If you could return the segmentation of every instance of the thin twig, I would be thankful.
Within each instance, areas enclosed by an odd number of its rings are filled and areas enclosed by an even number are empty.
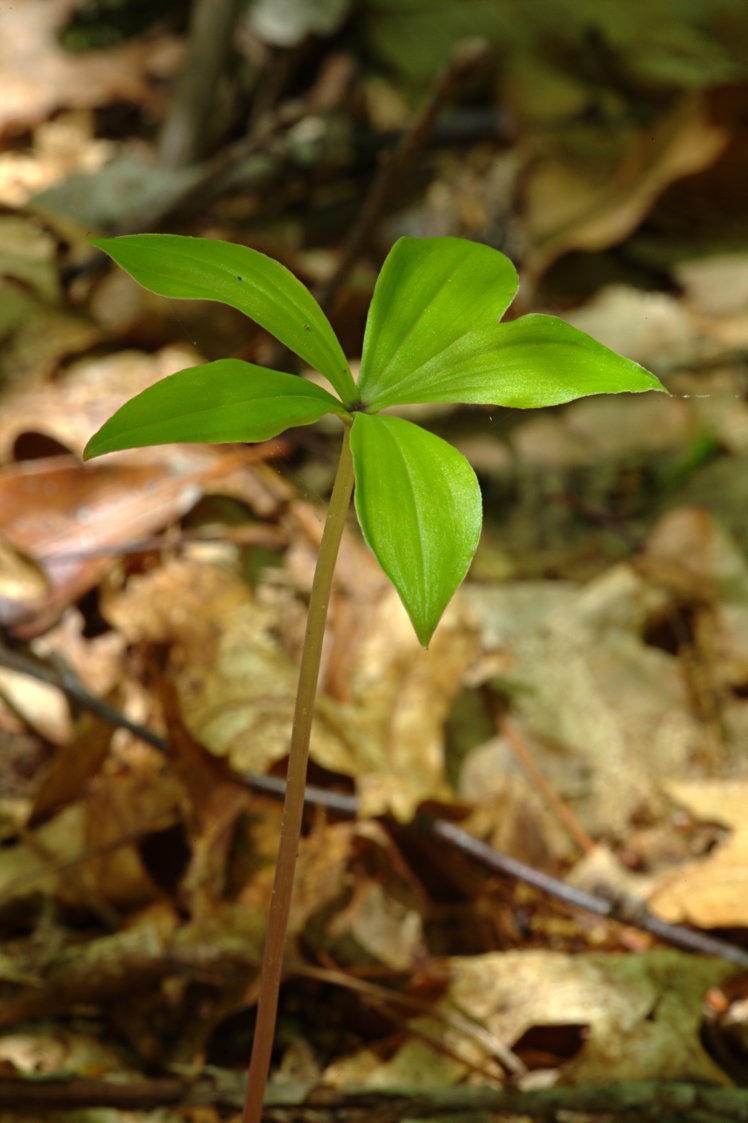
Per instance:
[[[525,1075],[528,1071],[525,1065],[507,1045],[478,1022],[456,1010],[434,1008],[433,1004],[406,994],[400,994],[365,979],[361,979],[339,969],[300,965],[293,970],[295,975],[314,979],[359,993],[365,1001],[369,999],[381,1010],[387,1014],[389,1006],[395,1005],[408,1012],[437,1019],[457,1030],[462,1037],[471,1038],[480,1044],[485,1052],[499,1061],[504,1069],[515,1076]],[[444,1045],[428,1036],[429,1045],[444,1050]],[[494,1075],[480,1069],[482,1076],[492,1079]],[[479,1071],[476,1065],[468,1065],[474,1071]],[[455,1054],[445,1050],[453,1059]]]
[[[651,913],[643,903],[624,895],[610,898],[580,890],[487,845],[452,823],[439,819],[423,820],[419,818],[417,822],[432,834],[471,856],[485,867],[515,878],[571,906],[647,932],[671,945],[693,953],[717,956],[744,968],[748,967],[748,950],[680,925],[666,922]]]
[[[168,752],[165,740],[138,723],[132,721],[111,705],[88,690],[73,672],[62,666],[57,667],[14,649],[9,648],[0,641],[0,665],[17,672],[54,686],[65,694],[68,698],[115,727],[123,728],[141,740],[162,752]]]
[[[595,842],[585,830],[542,773],[525,743],[512,723],[501,717],[497,722],[498,731],[504,737],[517,761],[531,782],[535,786],[550,809],[583,852],[587,853],[595,848]]]
[[[240,526],[224,527],[219,530],[212,530],[204,527],[150,536],[121,543],[108,543],[95,547],[37,553],[36,559],[43,564],[53,561],[78,560],[101,557],[125,557],[129,555],[147,552],[171,551],[194,544],[215,543],[227,543],[232,545],[258,547],[270,550],[279,550],[289,545],[288,534],[281,529],[265,524],[249,524]]]
[[[421,148],[427,143],[441,108],[458,87],[485,67],[492,56],[487,44],[480,39],[458,43],[445,69],[437,76],[423,103],[395,148],[380,166],[355,222],[350,228],[344,241],[336,270],[316,295],[324,308],[329,306],[366,246],[368,240],[390,197],[402,181],[403,174]]]

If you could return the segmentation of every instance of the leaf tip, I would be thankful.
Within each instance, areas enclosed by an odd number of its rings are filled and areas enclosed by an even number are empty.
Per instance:
[[[406,605],[405,608],[414,630],[420,646],[424,651],[428,650],[435,631],[441,618],[441,611],[437,619],[433,619],[433,616],[429,619],[424,618],[411,608]]]
[[[119,450],[117,444],[113,442],[110,436],[104,435],[108,425],[104,425],[91,436],[84,447],[82,454],[82,461],[86,462],[110,452]]]

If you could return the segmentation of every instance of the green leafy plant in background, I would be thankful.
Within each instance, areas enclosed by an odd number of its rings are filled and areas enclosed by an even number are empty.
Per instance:
[[[555,317],[535,314],[499,323],[519,288],[513,263],[493,248],[457,238],[399,239],[387,257],[377,281],[367,321],[359,377],[355,380],[332,327],[309,291],[282,264],[245,246],[181,236],[145,234],[95,242],[148,290],[169,297],[220,301],[245,313],[327,379],[333,393],[300,377],[233,359],[220,360],[170,375],[123,405],[88,442],[85,458],[123,449],[175,442],[262,441],[331,413],[342,422],[343,440],[310,599],[291,738],[286,794],[274,890],[268,923],[244,1123],[259,1123],[271,1053],[296,855],[302,819],[308,750],[323,635],[335,561],[355,482],[355,508],[364,538],[397,590],[422,645],[427,646],[447,604],[467,572],[479,541],[482,519],[480,488],[470,464],[454,447],[414,423],[382,412],[389,407],[426,402],[478,403],[521,408],[557,405],[585,395],[664,389],[653,375]]]

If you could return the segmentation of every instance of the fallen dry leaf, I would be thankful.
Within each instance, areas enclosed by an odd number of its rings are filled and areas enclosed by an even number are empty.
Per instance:
[[[435,1009],[458,1013],[480,1027],[487,1038],[484,1042],[434,1018],[418,1018],[408,1023],[422,1038],[417,1047],[410,1040],[387,1061],[375,1061],[372,1053],[336,1063],[325,1073],[325,1080],[340,1082],[364,1077],[376,1087],[457,1083],[476,1065],[483,1071],[491,1059],[489,1044],[492,1039],[521,1053],[523,1036],[536,1027],[577,1028],[584,1035],[581,1046],[569,1062],[558,1057],[558,1081],[571,1085],[598,1084],[627,1079],[700,1080],[727,1085],[728,1078],[706,1052],[699,1039],[704,997],[709,988],[723,983],[736,969],[725,962],[696,958],[677,951],[660,949],[636,956],[588,954],[571,956],[550,950],[512,951],[448,960],[451,984]],[[428,1044],[429,1037],[438,1043],[438,1051]]]
[[[58,746],[48,765],[41,773],[38,786],[31,805],[28,821],[32,825],[46,819],[55,811],[76,800],[88,782],[99,770],[108,756],[112,739],[112,727],[90,714],[85,714],[77,721],[73,734],[68,736],[64,744]]]
[[[388,588],[380,600],[366,611],[366,630],[349,659],[349,687],[358,735],[366,742],[367,760],[357,782],[362,814],[374,816],[389,810],[404,822],[410,820],[420,802],[429,799],[449,800],[452,796],[446,778],[444,755],[444,724],[452,703],[478,653],[476,627],[459,596],[449,605],[426,652],[420,647],[409,620],[395,592]]]
[[[561,413],[540,412],[519,424],[511,435],[511,445],[523,462],[564,471],[575,467],[594,466],[599,470],[602,464],[619,463],[633,457],[642,458],[648,453],[679,451],[687,441],[694,440],[699,429],[699,422],[688,402],[655,394],[647,401],[643,395],[615,396],[600,395],[574,402]]]
[[[675,605],[692,611],[692,646],[701,663],[702,686],[706,684],[715,694],[721,713],[726,717],[732,712],[736,715],[743,708],[742,687],[748,680],[748,564],[742,551],[717,518],[704,507],[679,507],[663,516],[652,530],[645,549],[636,564],[639,571],[647,576],[652,585],[667,591]]]
[[[84,468],[75,457],[52,457],[11,463],[0,469],[0,518],[10,545],[29,556],[39,566],[49,586],[41,591],[35,582],[19,583],[18,565],[0,576],[0,595],[4,620],[21,636],[37,635],[55,621],[64,608],[97,583],[118,551],[136,548],[140,542],[183,516],[208,492],[214,489],[240,498],[264,514],[277,502],[249,465],[282,448],[277,441],[247,448],[183,445],[118,453]],[[87,360],[77,365],[63,382],[41,393],[38,387],[7,395],[0,432],[10,454],[10,442],[39,434],[79,451],[89,436],[122,399],[122,385],[115,385],[119,375],[136,390],[185,365],[185,349],[168,348],[154,356],[133,354],[112,356],[109,361]]]
[[[330,935],[334,937],[345,935],[347,941],[351,941],[360,948],[366,961],[377,963],[397,971],[410,971],[423,949],[423,933],[421,917],[417,912],[386,892],[385,887],[375,882],[359,883],[349,906],[339,912],[330,926]]]
[[[0,215],[0,339],[2,343],[0,354],[0,383],[11,386],[38,387],[41,381],[56,372],[62,359],[97,343],[101,333],[89,319],[62,303],[58,272],[58,242],[37,218],[13,213]]]
[[[544,150],[531,166],[527,186],[525,216],[531,247],[525,267],[536,278],[557,258],[571,250],[599,251],[624,239],[642,220],[659,194],[673,181],[711,166],[728,144],[729,130],[711,121],[704,97],[687,97],[652,128],[625,135],[621,129],[613,138],[606,136],[607,148],[591,152],[588,135],[584,134],[582,151],[561,149],[548,155],[548,139],[544,139]]]
[[[71,733],[71,720],[68,704],[61,691],[56,687],[4,666],[0,666],[0,699],[29,726],[52,744],[60,745],[70,740]]]
[[[665,787],[669,795],[696,818],[729,826],[733,832],[729,839],[719,845],[706,856],[662,875],[649,899],[649,907],[668,922],[693,924],[699,927],[734,928],[748,927],[748,821],[745,814],[748,803],[748,783],[745,779],[705,780],[696,782],[672,781]]]
[[[621,563],[581,588],[550,582],[511,582],[491,587],[468,587],[464,595],[481,623],[484,647],[505,652],[511,662],[502,677],[513,702],[522,730],[544,775],[574,810],[592,835],[624,830],[634,812],[663,808],[657,777],[676,774],[687,766],[702,737],[701,725],[690,713],[688,698],[676,657],[644,643],[645,622],[661,596],[628,565]]]
[[[291,940],[298,940],[303,931],[306,946],[319,950],[320,946],[328,948],[327,928],[330,918],[331,906],[351,892],[353,887],[351,868],[352,855],[358,829],[357,824],[352,822],[324,823],[318,822],[308,835],[300,840],[296,879],[289,923],[289,936]],[[324,930],[318,934],[320,926]]]
[[[710,347],[708,341],[681,300],[668,293],[643,291],[624,285],[606,285],[581,307],[565,314],[564,318],[575,327],[589,334],[608,347],[649,368],[661,369],[663,364],[692,363]],[[646,402],[652,409],[652,419],[648,424],[631,432],[630,438],[651,438],[658,432],[658,416],[667,415],[668,408],[675,416],[684,411],[685,402],[653,394]],[[615,404],[620,408],[625,399],[614,397]],[[606,401],[602,396],[582,401]]]
[[[678,262],[673,269],[674,277],[682,288],[691,307],[710,320],[718,320],[740,316],[748,328],[748,255],[744,252],[732,252]]]
[[[22,4],[4,4],[0,10],[0,70],[3,75],[3,98],[0,110],[0,134],[24,131],[60,108],[100,107],[118,99],[144,105],[154,102],[154,93],[148,81],[148,65],[163,46],[163,38],[147,37],[106,50],[97,50],[76,54],[65,51],[58,42],[58,34],[75,8],[75,0],[23,0]]]
[[[107,599],[106,616],[133,642],[165,643],[170,649],[170,674],[177,690],[182,720],[193,737],[216,754],[227,758],[237,771],[266,771],[271,764],[287,755],[298,669],[273,637],[274,613],[256,601],[249,586],[230,569],[187,555],[143,576],[132,578],[121,595]],[[350,775],[356,773],[357,761],[350,712],[321,695],[317,708],[318,719],[312,734],[312,755],[323,767]]]
[[[15,1032],[5,1032],[0,1039],[0,1062],[6,1070],[30,1075],[45,1073],[55,1074],[62,1070],[77,1073],[81,1076],[98,1077],[102,1072],[117,1073],[132,1079],[139,1071],[135,1065],[126,1061],[122,1050],[106,1043],[96,1036],[61,1025],[52,1037],[44,1026],[27,1026]]]
[[[88,439],[123,402],[162,378],[199,362],[200,358],[192,348],[180,344],[166,347],[151,355],[133,351],[123,351],[105,356],[88,357],[71,364],[60,380],[44,387],[44,392],[40,394],[38,386],[19,386],[4,396],[2,418],[0,422],[0,464],[12,459],[14,443],[24,433],[40,433],[80,456]],[[128,463],[132,454],[113,454],[108,463]]]
[[[33,132],[33,143],[27,151],[10,150],[0,154],[0,203],[9,207],[20,207],[26,205],[30,198],[64,177],[76,171],[94,171],[101,167],[113,154],[116,146],[112,141],[95,136],[94,114],[88,108],[67,112],[62,112],[52,120],[42,122]]]
[[[203,562],[194,552],[153,572],[132,578],[122,593],[106,598],[104,612],[131,642],[166,644],[170,650],[169,671],[177,690],[181,717],[190,734],[213,752],[228,759],[235,770],[262,772],[287,755],[298,672],[297,666],[277,640],[282,615],[290,610],[278,600],[256,600],[247,584],[228,567]],[[311,759],[328,770],[355,777],[363,810],[368,814],[391,812],[407,821],[424,799],[451,798],[443,765],[443,723],[464,671],[476,653],[475,631],[457,605],[448,610],[428,652],[422,651],[398,599],[390,592],[368,611],[368,631],[350,657],[350,697],[342,703],[323,693],[318,696],[311,745]]]
[[[0,620],[7,621],[10,616],[10,606],[15,603],[39,600],[49,592],[49,583],[42,567],[32,556],[15,544],[0,537]]]

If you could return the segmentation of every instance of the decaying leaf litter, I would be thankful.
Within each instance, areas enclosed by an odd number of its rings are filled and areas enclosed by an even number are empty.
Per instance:
[[[507,65],[501,90],[480,103],[512,118],[513,142],[481,137],[459,148],[437,140],[410,165],[418,185],[390,197],[333,311],[354,349],[366,294],[384,250],[399,233],[458,234],[497,243],[526,268],[525,310],[552,310],[664,377],[671,399],[591,399],[542,416],[419,406],[419,417],[468,452],[484,483],[487,530],[468,582],[423,655],[393,594],[352,532],[341,557],[313,751],[315,784],[359,799],[354,822],[318,805],[308,812],[274,1080],[292,1098],[321,1084],[376,1088],[587,1086],[633,1080],[702,1081],[741,1085],[745,1009],[736,965],[657,946],[636,925],[600,920],[478,865],[410,823],[425,810],[582,891],[634,897],[664,920],[723,936],[739,949],[745,924],[744,766],[748,681],[744,460],[747,452],[748,259],[736,180],[744,131],[745,77],[724,22],[700,43],[689,32],[698,4],[678,30],[697,61],[687,82],[660,40],[606,86],[598,69],[541,64],[529,31],[520,43],[533,68]],[[143,130],[105,136],[91,121],[123,99],[152,127],[167,101],[160,84],[178,71],[180,34],[162,26],[112,53],[82,100],[55,34],[71,6],[47,3],[4,15],[14,101],[0,163],[5,388],[0,415],[3,621],[0,911],[3,933],[0,1049],[9,1078],[37,1072],[120,1075],[120,1100],[91,1099],[90,1119],[127,1118],[127,1088],[158,1073],[190,1081],[205,1063],[225,1071],[245,1059],[279,817],[276,803],[241,781],[245,773],[281,772],[297,658],[329,470],[324,431],[260,446],[119,454],[85,471],[77,459],[89,434],[126,396],[190,362],[268,349],[241,321],[198,305],[187,317],[111,276],[80,274],[89,235],[118,215],[116,167],[135,160],[142,207],[185,184],[160,177]],[[333,144],[333,131],[353,127],[345,96],[301,118],[247,174],[246,184],[202,200],[182,229],[256,244],[320,286],[335,269],[339,242],[327,232],[330,207],[352,220],[361,189]],[[374,4],[361,24],[371,55],[400,67],[399,81],[348,60],[371,130],[406,126],[418,83],[439,69],[425,47],[459,35],[448,16],[418,54],[423,74],[393,44],[419,41],[417,5],[396,34]],[[88,708],[85,691],[168,745],[168,755]],[[31,31],[55,60],[45,84],[25,82]],[[275,72],[273,31],[252,27],[265,75]],[[313,89],[333,88],[331,49],[322,38]],[[192,1109],[195,1119],[231,1114],[228,1092]],[[153,1085],[138,1114],[177,1119]],[[304,170],[298,146],[313,121],[321,143]],[[628,61],[622,15],[606,47]],[[9,1103],[4,1117],[38,1119],[45,1108]],[[45,682],[11,664],[19,654],[49,672]],[[254,183],[275,184],[290,184],[269,201]],[[567,45],[584,49],[571,20]],[[460,99],[442,117],[460,122]]]

